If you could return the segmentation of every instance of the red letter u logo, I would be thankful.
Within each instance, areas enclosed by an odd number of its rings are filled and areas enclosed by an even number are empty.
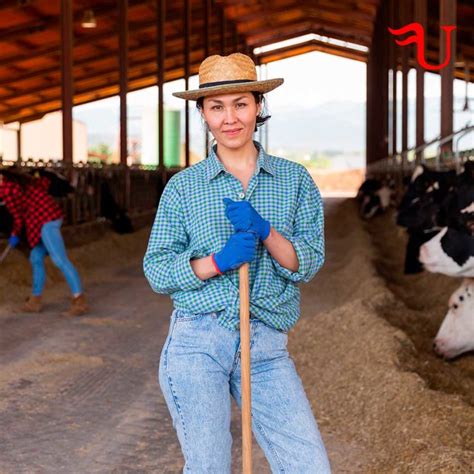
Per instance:
[[[442,64],[432,65],[427,62],[424,55],[425,53],[425,33],[421,24],[416,22],[414,22],[398,29],[394,29],[387,27],[390,33],[395,36],[399,36],[409,32],[413,32],[413,34],[404,40],[395,40],[399,46],[404,46],[415,43],[417,47],[417,62],[425,69],[431,71],[439,71],[448,65],[451,59],[451,34],[456,28],[456,26],[441,26],[441,29],[445,31],[445,37],[446,45],[445,43],[446,57]]]

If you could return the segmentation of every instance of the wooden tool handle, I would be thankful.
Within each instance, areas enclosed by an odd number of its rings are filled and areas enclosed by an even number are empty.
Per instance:
[[[9,245],[8,244],[0,256],[0,263],[2,263],[5,259],[12,247]]]
[[[251,396],[250,373],[250,326],[249,303],[249,267],[247,263],[240,267],[239,272],[240,310],[240,326],[241,348],[241,379],[242,401],[242,472],[245,474],[251,474],[252,470],[252,442],[251,419]]]

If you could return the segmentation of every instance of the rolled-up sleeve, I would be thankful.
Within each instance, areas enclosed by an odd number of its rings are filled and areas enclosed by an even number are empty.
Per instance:
[[[294,272],[282,266],[272,257],[273,263],[276,270],[279,275],[295,283],[304,282],[309,282],[316,274],[324,264],[325,258],[324,224],[323,205],[320,193],[307,169],[303,169],[298,196],[298,203],[294,221],[293,234],[287,238],[292,244],[295,250],[299,263],[298,271]]]
[[[185,228],[185,218],[182,207],[183,203],[178,189],[173,178],[166,187],[161,197],[158,209],[150,236],[147,250],[144,257],[143,268],[146,277],[155,293],[170,294],[180,290],[193,290],[204,286],[206,282],[198,278],[191,267],[190,260],[199,254],[198,250],[189,248],[189,238]]]

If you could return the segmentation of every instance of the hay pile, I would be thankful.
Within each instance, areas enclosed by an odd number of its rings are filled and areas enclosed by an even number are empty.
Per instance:
[[[132,234],[119,235],[110,231],[102,239],[80,246],[68,248],[68,256],[79,271],[85,290],[101,280],[113,278],[125,267],[140,265],[140,261],[145,253],[150,228],[146,227]],[[28,260],[28,251],[14,249],[9,253],[4,261],[0,266],[0,316],[7,315],[31,293],[31,267]],[[44,297],[46,301],[61,297],[69,297],[69,291],[62,274],[52,263],[50,259],[46,258],[46,265],[47,277]]]
[[[380,244],[391,246],[393,255],[383,255],[374,247],[364,226],[358,219],[354,203],[347,200],[330,212],[327,224],[328,256],[325,268],[310,285],[303,287],[303,316],[290,337],[290,348],[316,414],[335,472],[474,472],[474,409],[462,392],[451,394],[430,389],[431,381],[424,378],[422,372],[415,370],[419,366],[428,366],[432,361],[418,346],[400,327],[409,325],[416,315],[399,296],[403,292],[428,312],[433,311],[431,294],[430,275],[419,276],[420,288],[408,287],[402,276],[393,276],[400,284],[398,299],[389,289],[377,271],[385,258],[385,269],[394,262],[401,267],[403,252],[402,239],[389,217],[383,217],[374,230]],[[457,282],[437,282],[445,279],[432,275],[435,287],[443,288],[443,294],[435,296],[436,304],[442,305],[439,320],[446,311],[446,303],[451,289],[445,286],[456,286]],[[430,356],[439,364],[444,364],[447,371],[459,371],[455,363],[447,363]],[[470,366],[472,379],[473,357],[469,355],[462,363]],[[398,328],[387,322],[386,314],[399,321]],[[430,344],[437,327],[432,334],[425,335],[426,344]],[[466,372],[461,374],[467,383],[470,375]]]

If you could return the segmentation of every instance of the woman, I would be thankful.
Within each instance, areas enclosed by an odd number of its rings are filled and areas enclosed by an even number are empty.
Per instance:
[[[144,261],[144,270],[152,288],[157,292],[171,295],[175,309],[172,315],[169,333],[161,354],[159,379],[185,458],[185,473],[229,473],[231,468],[230,395],[241,405],[238,267],[249,262],[250,286],[252,415],[254,433],[274,472],[295,473],[324,473],[330,470],[324,446],[301,382],[286,349],[288,331],[299,317],[299,292],[296,283],[311,280],[324,261],[323,211],[320,195],[304,166],[267,154],[259,143],[251,140],[257,124],[269,117],[262,117],[262,95],[279,86],[284,79],[257,81],[255,65],[249,57],[237,52],[226,57],[212,56],[203,61],[199,70],[200,89],[173,94],[188,100],[197,100],[197,105],[216,142],[207,159],[177,174],[169,181],[162,195]]]
[[[72,301],[69,310],[63,313],[64,316],[79,316],[87,312],[88,308],[77,270],[67,257],[64,242],[60,230],[63,217],[61,209],[54,199],[48,193],[49,179],[45,177],[34,177],[3,171],[0,175],[0,196],[13,218],[13,228],[8,242],[12,248],[16,247],[20,241],[20,235],[24,224],[26,231],[26,238],[31,249],[30,258],[33,275],[32,293],[19,310],[23,312],[40,312],[42,308],[42,296],[46,277],[44,258],[49,254],[53,262],[62,272],[72,292]]]

